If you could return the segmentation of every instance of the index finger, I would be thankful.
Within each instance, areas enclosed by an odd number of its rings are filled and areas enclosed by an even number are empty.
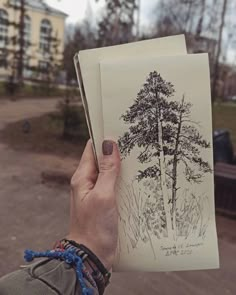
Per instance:
[[[90,185],[94,185],[96,181],[98,174],[96,163],[94,155],[92,143],[91,138],[87,143],[78,167],[72,178],[71,183],[72,187],[77,184],[82,185],[86,183],[89,183]]]

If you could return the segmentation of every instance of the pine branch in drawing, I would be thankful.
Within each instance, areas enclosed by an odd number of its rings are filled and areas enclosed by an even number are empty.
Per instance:
[[[142,228],[144,222],[148,229],[148,233],[159,238],[168,237],[174,240],[179,236],[183,236],[187,237],[191,235],[203,218],[199,212],[199,197],[190,192],[187,199],[191,200],[191,205],[181,210],[177,204],[179,193],[185,187],[179,187],[179,170],[183,171],[184,179],[188,184],[201,184],[206,173],[213,173],[210,164],[203,158],[202,151],[210,148],[210,143],[200,134],[200,125],[191,119],[191,109],[193,105],[186,101],[184,94],[181,101],[174,100],[175,89],[173,84],[164,80],[161,75],[155,71],[150,73],[144,84],[138,93],[134,102],[125,113],[121,117],[124,123],[128,125],[128,131],[123,134],[119,139],[119,146],[123,159],[127,158],[133,150],[139,151],[137,159],[143,165],[144,169],[137,171],[136,180],[142,183],[150,192],[149,199],[146,195],[143,202],[143,206],[139,211],[139,217],[135,219],[137,223],[137,227]],[[136,236],[135,243],[141,236]],[[204,232],[203,227],[200,232]]]

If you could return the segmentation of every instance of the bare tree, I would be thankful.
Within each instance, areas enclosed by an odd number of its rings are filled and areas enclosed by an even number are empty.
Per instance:
[[[223,36],[223,32],[225,24],[225,16],[226,16],[228,0],[223,0],[223,4],[222,8],[220,25],[219,29],[218,42],[217,50],[215,60],[214,71],[213,75],[212,94],[212,99],[213,101],[216,99],[217,91],[217,84],[219,76],[219,68],[220,58],[222,51]]]
[[[193,33],[195,29],[195,23],[197,23],[197,19],[200,15],[199,11],[203,9],[203,0],[194,1],[192,0],[160,0],[157,6],[157,22],[156,26],[157,30],[157,36],[163,36],[171,34],[186,33]]]
[[[83,22],[78,24],[75,28],[73,34],[67,38],[65,45],[64,54],[64,64],[63,66],[66,72],[67,77],[66,78],[68,86],[71,82],[76,80],[76,76],[73,58],[76,52],[80,50],[86,49],[90,49],[96,47],[97,37],[97,32],[95,28],[89,24],[89,20],[86,18]]]
[[[18,13],[19,15],[19,19],[15,21],[8,21],[8,25],[9,27],[13,27],[17,29],[17,33],[15,36],[11,36],[11,38],[9,38],[9,43],[13,45],[14,45],[15,49],[6,49],[7,53],[8,59],[11,54],[13,57],[10,63],[11,64],[12,72],[13,79],[17,78],[18,86],[22,86],[24,78],[23,75],[24,75],[24,71],[26,55],[25,49],[26,45],[25,26],[25,19],[27,10],[26,7],[27,5],[26,0],[20,0],[19,2],[15,2],[11,1],[8,0],[5,4],[8,8],[12,9]],[[31,46],[31,44],[27,44],[27,46]]]
[[[25,48],[25,21],[26,5],[25,0],[20,0],[20,11],[19,30],[19,54],[17,70],[17,76],[19,85],[22,85],[24,77],[23,76],[24,66]]]
[[[199,36],[201,35],[203,28],[204,19],[205,15],[206,5],[206,0],[201,0],[200,6],[200,10],[199,21],[198,20],[196,35]]]
[[[112,45],[124,43],[134,40],[135,15],[135,13],[138,7],[137,0],[105,0],[105,11],[103,16],[101,20],[98,24],[98,45],[101,46]]]

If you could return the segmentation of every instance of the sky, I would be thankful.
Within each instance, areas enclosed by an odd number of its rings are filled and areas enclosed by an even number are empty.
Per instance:
[[[95,13],[99,12],[104,4],[105,0],[101,0],[97,4],[95,0],[46,0],[47,3],[53,7],[54,7],[68,14],[69,16],[67,19],[67,23],[75,23],[83,19],[84,16],[86,12],[86,10],[88,6],[88,2],[90,2],[91,7],[94,12]],[[157,2],[153,0],[141,0],[141,26],[143,26],[147,25],[149,16],[152,11],[152,9]]]
[[[102,11],[102,8],[106,0],[99,0],[98,4],[95,0],[45,0],[49,5],[62,11],[68,14],[67,23],[76,23],[82,20],[86,14],[86,10],[88,9],[88,3],[90,3],[90,6],[95,15]],[[140,27],[144,29],[150,26],[150,17],[154,16],[154,9],[157,4],[159,0],[140,0],[141,4],[141,8]],[[228,59],[231,61],[236,59],[235,48],[229,48],[228,53]]]

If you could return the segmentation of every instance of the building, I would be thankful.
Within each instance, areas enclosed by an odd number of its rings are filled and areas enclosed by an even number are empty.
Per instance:
[[[24,31],[23,46],[23,79],[40,80],[48,78],[48,71],[54,66],[59,66],[63,58],[64,44],[65,20],[67,16],[66,14],[56,9],[49,6],[42,0],[23,0],[25,4],[25,9],[23,25]],[[19,28],[21,12],[20,8],[22,0],[0,0],[0,79],[3,80],[10,76],[17,77],[17,73],[19,65],[19,60],[20,38],[19,40],[20,30]]]

